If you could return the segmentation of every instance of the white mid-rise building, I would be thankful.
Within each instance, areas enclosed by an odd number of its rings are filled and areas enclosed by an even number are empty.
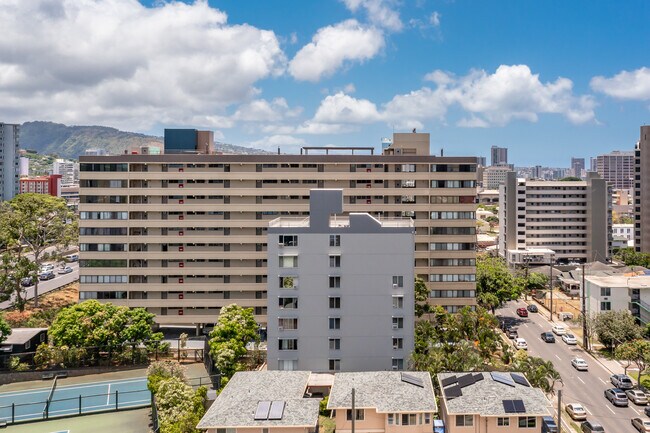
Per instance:
[[[508,165],[502,165],[500,166],[494,166],[486,167],[483,172],[483,188],[488,189],[498,189],[501,184],[505,183],[507,173],[512,171],[512,167]]]
[[[592,313],[596,314],[608,311],[630,311],[632,315],[636,317],[644,324],[650,322],[650,275],[641,275],[631,276],[625,274],[621,275],[597,276],[585,276],[585,294],[586,310]]]
[[[634,247],[634,224],[612,224],[612,232],[613,240],[612,247],[617,248]]]
[[[73,185],[79,183],[79,164],[78,162],[62,159],[56,159],[53,163],[52,174],[59,174],[62,176],[61,181],[61,185]]]
[[[515,172],[509,172],[505,184],[500,187],[499,210],[500,233],[499,252],[505,258],[511,250],[549,249],[555,252],[554,260],[561,262],[578,262],[607,261],[611,255],[611,192],[606,182],[595,173],[589,172],[585,181],[549,181],[518,179]]]

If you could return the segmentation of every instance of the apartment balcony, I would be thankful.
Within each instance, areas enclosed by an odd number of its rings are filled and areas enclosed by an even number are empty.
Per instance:
[[[177,309],[198,308],[207,308],[214,309],[223,307],[235,303],[249,308],[254,307],[267,307],[267,299],[216,299],[212,298],[194,299],[189,299],[185,297],[183,299],[173,298],[171,294],[169,299],[127,299],[111,300],[111,303],[121,306],[134,307],[159,308],[166,308],[177,314]]]

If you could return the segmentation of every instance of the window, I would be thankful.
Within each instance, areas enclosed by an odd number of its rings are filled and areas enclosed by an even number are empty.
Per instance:
[[[507,417],[497,417],[497,426],[502,427],[507,427],[510,425],[509,422],[509,418]]]
[[[468,427],[473,426],[473,415],[456,415],[456,426],[459,427]]]
[[[282,309],[297,309],[298,307],[298,298],[292,297],[280,297],[279,300],[279,307]]]
[[[399,350],[403,348],[403,338],[399,337],[393,337],[392,340],[392,345],[394,350]]]
[[[330,247],[339,247],[340,245],[340,235],[330,235],[329,238],[329,243]]]
[[[329,359],[329,370],[334,371],[340,371],[340,359]]]
[[[396,358],[392,359],[392,369],[395,370],[403,370],[404,368],[404,360],[401,358]]]
[[[403,320],[405,320],[401,317],[393,317],[392,320],[392,325],[393,329],[403,329]]]
[[[329,329],[332,330],[336,330],[340,329],[340,327],[341,319],[338,317],[330,317],[329,320]]]
[[[393,425],[394,423],[394,414],[390,413],[388,414],[387,415],[387,424],[389,425]]]
[[[329,266],[332,268],[340,268],[341,264],[341,257],[337,255],[335,256],[329,256]]]
[[[298,282],[296,277],[290,276],[285,276],[283,277],[279,277],[279,288],[282,289],[296,289],[298,286]]]
[[[359,421],[363,421],[364,419],[364,410],[362,409],[356,409],[355,412],[355,420]],[[353,420],[352,419],[352,411],[351,409],[347,409],[346,414],[346,419],[349,421]]]
[[[341,307],[341,298],[339,297],[330,297],[329,300],[329,308],[332,309],[340,309]]]
[[[296,256],[279,256],[279,267],[282,268],[294,268],[298,267],[298,257]]]
[[[330,338],[329,341],[329,349],[332,350],[340,350],[340,345],[341,341],[340,338]]]
[[[298,328],[298,319],[296,318],[278,318],[278,326],[279,330],[297,330]]]
[[[417,419],[416,414],[402,414],[401,417],[401,424],[404,425],[416,425],[417,421]]]
[[[403,276],[393,276],[392,279],[392,283],[394,287],[398,287],[400,288],[404,287],[404,281]]]
[[[609,287],[601,287],[601,296],[611,296],[611,288]]]
[[[426,424],[430,424],[431,422],[431,414],[429,413],[425,413],[424,416],[424,423]]]
[[[216,433],[236,433],[236,429],[234,428],[217,428],[216,431]]]
[[[296,339],[279,339],[278,342],[278,348],[280,351],[289,350],[298,350],[298,340]]]
[[[536,426],[536,418],[534,417],[519,417],[518,422],[518,427],[521,428],[535,428]]]
[[[284,246],[298,246],[298,236],[296,235],[280,235],[279,238],[279,244],[281,244]]]
[[[31,348],[31,341],[27,341],[24,345],[24,349],[27,350]]]
[[[278,370],[291,371],[297,370],[298,365],[298,361],[296,360],[279,360],[278,363]]]
[[[608,302],[601,302],[601,311],[610,311],[611,309],[611,302],[607,301]]]
[[[329,279],[329,288],[340,288],[341,286],[341,277],[339,276],[330,276]]]
[[[392,297],[393,307],[395,309],[401,309],[403,308],[403,304],[404,298],[403,296],[394,296]]]
[[[80,278],[80,283],[93,284],[101,284],[124,283],[128,283],[128,276],[124,275],[81,275]]]
[[[128,212],[96,212],[84,211],[80,213],[80,219],[85,220],[107,220],[111,219],[124,220],[128,219]]]

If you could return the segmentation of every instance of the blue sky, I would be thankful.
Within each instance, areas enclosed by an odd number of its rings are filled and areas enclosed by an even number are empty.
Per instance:
[[[640,124],[650,123],[650,33],[646,32],[650,9],[648,1],[602,2],[577,1],[343,0],[303,1],[198,1],[176,2],[124,0],[11,0],[0,14],[0,26],[7,33],[0,46],[0,119],[11,122],[50,120],[70,124],[97,124],[159,135],[165,127],[191,127],[212,129],[222,142],[293,153],[302,145],[379,145],[379,138],[415,127],[430,134],[434,153],[444,147],[446,155],[488,155],[491,144],[508,147],[511,162],[520,165],[568,166],[571,156],[588,157],[613,150],[632,149],[638,138]]]

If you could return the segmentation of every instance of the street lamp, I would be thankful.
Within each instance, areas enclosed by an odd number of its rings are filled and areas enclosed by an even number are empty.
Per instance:
[[[531,258],[528,254],[523,256],[523,260],[525,267],[525,288],[524,293],[526,302],[528,300],[527,295],[528,297],[529,287],[529,283],[528,279],[529,271],[529,264],[531,260]]]
[[[551,254],[551,255],[549,263],[549,276],[550,308],[550,319],[552,323],[553,321],[553,270],[554,258],[554,254]]]

